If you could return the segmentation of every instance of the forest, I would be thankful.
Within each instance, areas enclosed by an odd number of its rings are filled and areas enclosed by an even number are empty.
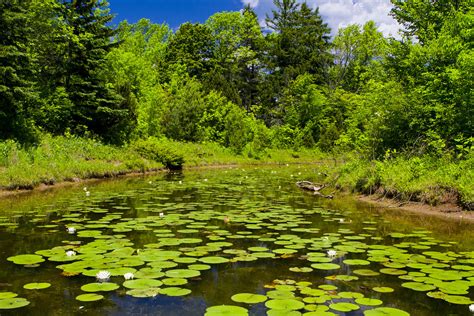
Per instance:
[[[0,0],[0,74],[0,158],[0,186],[15,188],[43,182],[56,182],[60,177],[51,170],[51,160],[74,160],[72,152],[86,151],[96,159],[114,160],[131,154],[129,169],[144,168],[142,158],[152,160],[155,154],[182,164],[181,157],[174,157],[181,147],[200,145],[224,150],[234,156],[264,160],[269,159],[273,150],[288,151],[295,157],[313,152],[314,157],[336,157],[347,162],[331,172],[332,181],[361,192],[383,191],[388,196],[425,201],[434,204],[442,202],[444,196],[451,194],[467,209],[473,208],[474,132],[473,79],[474,73],[474,7],[469,0],[410,1],[394,0],[391,14],[402,26],[399,37],[385,37],[371,20],[362,25],[349,25],[332,33],[318,10],[295,0],[275,0],[275,10],[268,14],[263,27],[250,6],[238,12],[220,12],[211,16],[203,23],[184,23],[177,29],[143,19],[134,24],[124,21],[116,26],[106,0]],[[26,165],[40,164],[45,159],[42,172],[33,179],[19,175]],[[78,171],[62,178],[85,175]]]

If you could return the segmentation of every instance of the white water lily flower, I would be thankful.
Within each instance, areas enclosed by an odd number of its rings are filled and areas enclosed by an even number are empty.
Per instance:
[[[334,258],[337,254],[338,253],[334,250],[328,250],[327,253],[328,256],[332,258]]]
[[[96,274],[96,278],[100,281],[105,281],[109,280],[110,276],[111,276],[110,272],[103,270],[105,271],[100,271]]]
[[[134,279],[134,274],[130,272],[129,273],[125,273],[124,276],[125,280],[129,280]]]
[[[84,192],[88,191],[87,188],[88,187],[83,187],[83,191],[86,191]]]
[[[86,191],[85,193],[87,197],[90,196],[90,191]]]
[[[474,313],[474,304],[472,304],[469,306],[469,310]]]
[[[76,231],[77,230],[73,227],[67,227],[67,232],[70,234],[74,234]]]
[[[160,212],[159,215],[160,218],[163,218],[164,217],[164,213],[162,212]]]
[[[70,250],[66,252],[66,256],[71,257],[71,256],[75,256],[76,254],[76,252],[72,250]]]

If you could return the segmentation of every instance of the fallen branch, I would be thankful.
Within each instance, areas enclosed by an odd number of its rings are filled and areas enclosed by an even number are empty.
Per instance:
[[[325,195],[320,192],[318,192],[327,186],[324,184],[318,185],[320,184],[315,184],[309,181],[299,181],[295,184],[300,188],[304,190],[311,191],[312,191],[314,195],[317,195],[326,198],[331,199],[334,197],[331,195]]]

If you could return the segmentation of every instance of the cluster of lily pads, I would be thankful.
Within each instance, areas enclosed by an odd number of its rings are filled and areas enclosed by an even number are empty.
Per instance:
[[[164,188],[150,183],[142,190],[119,193],[115,196],[102,196],[92,190],[83,202],[71,206],[57,218],[36,227],[48,231],[59,228],[65,239],[62,244],[30,254],[20,254],[6,258],[13,263],[30,269],[55,264],[62,277],[84,279],[77,301],[90,302],[104,299],[107,292],[120,291],[137,298],[147,298],[159,296],[185,296],[192,293],[189,285],[194,282],[200,282],[215,265],[224,265],[230,269],[235,262],[252,262],[256,265],[266,264],[267,260],[289,260],[288,270],[301,280],[275,280],[265,294],[241,293],[232,296],[232,300],[240,305],[222,305],[208,307],[205,315],[246,315],[248,311],[244,304],[265,304],[268,315],[332,315],[336,312],[363,310],[365,315],[409,315],[404,311],[385,305],[379,295],[394,292],[393,288],[377,284],[367,293],[339,291],[336,283],[346,284],[384,275],[400,279],[400,286],[418,292],[426,292],[427,297],[442,300],[452,304],[474,304],[469,297],[470,288],[474,287],[474,252],[457,252],[447,250],[455,244],[434,239],[428,231],[418,230],[407,234],[396,232],[384,235],[377,232],[378,220],[363,220],[360,234],[354,231],[352,221],[345,212],[315,207],[311,208],[293,207],[281,200],[271,202],[244,197],[240,190],[219,198],[208,190],[209,181],[187,184],[181,181],[168,183]],[[10,292],[0,292],[0,309],[24,307],[29,304],[28,300]],[[25,289],[47,289],[51,284],[42,282],[26,284]],[[126,202],[127,198],[140,194],[141,202],[132,207]],[[171,201],[162,193],[171,190],[183,193]],[[318,278],[327,284],[314,285],[306,278]],[[198,201],[192,200],[188,190],[201,194]],[[331,223],[332,231],[323,229],[319,222]]]
[[[282,315],[295,316],[303,315],[306,316],[325,316],[338,315],[331,311],[340,312],[349,312],[356,311],[362,308],[365,309],[364,315],[369,316],[378,316],[382,315],[395,316],[409,316],[409,313],[399,309],[390,307],[376,307],[383,304],[382,300],[371,298],[366,298],[362,293],[344,291],[338,292],[338,287],[330,284],[325,284],[314,287],[311,282],[305,281],[296,282],[295,280],[281,280],[275,279],[272,284],[266,287],[271,289],[264,294],[243,293],[235,294],[231,298],[234,302],[252,305],[262,303],[267,309],[266,315],[271,316],[278,316]],[[248,309],[240,306],[232,305],[218,305],[207,308],[205,316],[211,316],[230,315],[243,316],[248,315]]]

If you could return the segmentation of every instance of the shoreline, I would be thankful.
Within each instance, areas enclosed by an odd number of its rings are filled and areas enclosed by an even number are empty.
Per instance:
[[[391,198],[383,197],[376,193],[370,195],[362,194],[355,194],[339,191],[338,194],[351,196],[356,200],[379,207],[388,211],[393,210],[411,212],[409,213],[420,215],[432,216],[449,220],[459,220],[474,223],[474,212],[464,210],[459,206],[452,203],[446,203],[434,206],[422,202],[402,201]],[[112,179],[143,176],[157,174],[169,171],[167,168],[156,168],[156,169],[145,171],[133,171],[114,174],[105,174],[101,177],[79,178],[75,178],[71,180],[60,181],[52,184],[48,183],[42,183],[30,189],[22,189],[10,190],[4,188],[0,189],[0,199],[15,196],[19,196],[31,193],[40,192],[76,185],[80,183],[92,183]],[[242,166],[275,165],[284,165],[319,164],[323,162],[319,161],[317,162],[308,162],[304,163],[300,162],[286,163],[273,162],[238,164],[240,163],[199,165],[184,166],[183,171],[189,170],[212,169],[222,169]]]
[[[456,204],[450,203],[441,204],[434,206],[421,202],[405,201],[401,201],[391,198],[382,197],[376,194],[369,195],[358,194],[354,197],[360,201],[382,208],[390,213],[390,210],[405,211],[418,215],[423,215],[436,217],[451,220],[465,221],[474,224],[474,212],[464,210]]]

